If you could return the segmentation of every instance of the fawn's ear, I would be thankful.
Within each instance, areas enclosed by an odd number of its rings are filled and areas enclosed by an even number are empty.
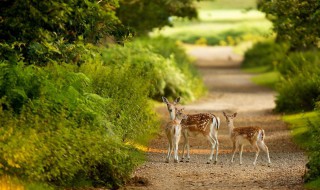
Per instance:
[[[177,99],[173,102],[176,104],[180,102],[180,97],[176,98]]]
[[[237,112],[236,111],[233,115],[233,117],[236,117],[237,116]]]
[[[226,118],[228,116],[226,114],[223,110],[223,114]]]
[[[163,102],[167,104],[169,104],[169,102],[167,98],[163,97],[162,98]]]

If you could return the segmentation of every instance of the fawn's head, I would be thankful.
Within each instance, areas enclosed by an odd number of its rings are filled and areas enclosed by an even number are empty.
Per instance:
[[[187,119],[188,118],[187,114],[184,113],[184,108],[181,109],[175,108],[175,118],[179,120]]]
[[[175,117],[176,110],[176,106],[179,102],[180,101],[180,97],[176,98],[177,99],[173,101],[175,102],[170,103],[167,98],[163,97],[162,98],[163,102],[166,103],[168,111],[170,115],[171,120],[175,119],[176,115]]]
[[[234,118],[237,116],[237,112],[236,112],[231,115],[229,115],[224,112],[223,113],[223,114],[225,117],[228,124],[233,122]]]

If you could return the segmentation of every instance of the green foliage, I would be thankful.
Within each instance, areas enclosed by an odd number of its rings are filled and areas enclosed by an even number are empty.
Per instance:
[[[319,111],[310,112],[299,114],[285,116],[284,119],[286,122],[290,123],[290,128],[292,131],[294,141],[308,152],[309,160],[307,164],[307,171],[304,177],[305,182],[309,182],[309,187],[314,187],[316,186],[310,183],[314,181],[320,181],[316,179],[318,179],[320,175],[320,169],[319,171],[320,165],[319,159],[320,153],[320,128],[319,123],[320,119],[320,115]]]
[[[280,76],[279,72],[275,71],[268,71],[270,72],[265,72],[253,77],[252,80],[255,83],[259,85],[265,86],[271,88],[271,89],[275,89],[276,88],[276,84],[279,82]]]
[[[278,0],[274,1],[264,0],[259,0],[258,7],[268,15],[268,19],[272,21],[274,26],[274,30],[277,34],[277,42],[290,42],[290,50],[304,50],[312,48],[318,47],[319,43],[320,30],[318,26],[320,19],[320,2],[317,0]]]
[[[94,0],[86,1],[78,0],[74,0],[63,3],[57,0],[49,1],[14,0],[12,1],[5,1],[1,3],[0,14],[1,19],[0,26],[0,55],[1,59],[7,59],[13,55],[18,54],[22,54],[25,61],[40,64],[68,55],[60,46],[72,44],[82,38],[86,42],[96,43],[104,36],[124,37],[128,34],[121,32],[123,28],[115,14],[115,8],[119,6],[117,0],[102,1],[98,2]]]
[[[13,0],[13,1],[3,1],[0,9],[2,21],[0,24],[1,41],[6,40],[6,42],[11,43],[15,41],[27,42],[44,42],[49,38],[57,37],[58,39],[63,38],[68,41],[76,41],[78,36],[82,36],[88,41],[94,41],[98,38],[107,33],[111,34],[119,22],[119,21],[115,16],[114,8],[118,7],[118,3],[117,0],[111,0],[99,2],[93,0],[87,1],[75,0],[69,1],[64,3],[56,0],[50,1]]]
[[[144,87],[149,89],[148,93],[150,97],[156,100],[160,100],[162,96],[175,97],[182,96],[187,100],[192,100],[204,93],[204,87],[201,79],[192,66],[191,62],[185,52],[172,41],[164,38],[151,39],[142,39],[126,45],[123,47],[116,47],[105,50],[102,55],[106,65],[114,65],[115,68],[120,67],[126,68],[128,69],[127,73],[136,73],[135,76],[143,76],[144,83]]]
[[[0,115],[0,141],[1,147],[0,152],[1,172],[28,178],[33,180],[50,182],[56,185],[65,186],[73,185],[79,178],[90,181],[91,185],[99,185],[116,187],[124,183],[129,177],[131,172],[141,161],[141,153],[137,154],[137,150],[123,144],[123,140],[131,140],[139,143],[138,139],[150,136],[157,126],[156,117],[152,112],[151,106],[148,102],[147,95],[142,89],[144,82],[135,75],[136,83],[125,82],[128,86],[123,85],[124,89],[117,87],[125,79],[129,80],[127,77],[128,71],[121,74],[106,72],[96,76],[92,70],[92,77],[88,74],[73,71],[78,70],[76,66],[64,65],[51,65],[41,68],[33,66],[26,66],[22,63],[11,65],[2,62],[0,74],[2,88]],[[102,78],[109,78],[114,86],[102,86],[93,82]],[[104,87],[106,92],[118,94],[114,97],[94,90]],[[113,70],[101,67],[101,70],[96,70],[97,74],[102,71]],[[132,89],[124,95],[125,89]]]
[[[180,85],[181,91],[179,92],[171,90],[164,90],[165,94],[156,96],[153,98],[159,100],[161,96],[171,97],[174,98],[178,96],[183,96],[185,100],[193,100],[203,95],[206,91],[204,84],[203,86],[203,81],[198,71],[193,64],[193,60],[191,60],[187,54],[185,49],[181,45],[180,43],[169,38],[159,37],[150,39],[148,38],[140,39],[134,43],[139,43],[141,46],[146,47],[153,52],[159,54],[165,58],[172,60],[170,66],[178,69],[183,74],[185,78],[183,82],[179,84],[174,85]],[[164,89],[175,89],[172,87],[167,87]],[[176,79],[169,79],[175,81],[179,81]],[[166,72],[166,71],[163,72],[169,75],[171,74]],[[169,82],[172,83],[172,81]]]
[[[194,0],[177,0],[173,1],[161,0],[156,1],[142,0],[120,0],[120,6],[117,10],[117,15],[124,25],[131,27],[135,32],[136,35],[140,36],[145,35],[153,29],[172,25],[169,17],[175,16],[179,17],[192,19],[197,17],[197,12],[196,8],[194,4]]]
[[[270,70],[272,70],[282,63],[282,60],[286,58],[286,54],[288,50],[288,45],[284,44],[275,43],[272,41],[262,41],[264,42],[259,42],[255,44],[254,45],[251,49],[247,50],[244,57],[244,61],[242,63],[242,67],[247,68],[265,66],[269,67]]]
[[[319,53],[315,52],[307,52],[303,53],[293,53],[279,66],[279,70],[283,77],[277,89],[278,95],[276,101],[276,111],[285,111],[289,112],[302,111],[313,110],[317,101],[319,101],[320,91],[320,74]]]

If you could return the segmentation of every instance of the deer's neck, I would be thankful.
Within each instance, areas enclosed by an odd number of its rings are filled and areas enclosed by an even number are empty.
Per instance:
[[[176,119],[173,120],[173,123],[176,124],[176,125],[181,123],[181,119],[176,118]]]
[[[232,132],[234,128],[234,126],[233,121],[229,121],[227,124],[227,126],[229,130],[229,131],[230,136]]]
[[[175,113],[174,112],[170,112],[170,119],[173,120],[176,118]]]

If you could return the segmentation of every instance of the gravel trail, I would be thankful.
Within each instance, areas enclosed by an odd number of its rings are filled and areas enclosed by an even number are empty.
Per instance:
[[[244,189],[249,190],[254,189],[303,189],[303,181],[302,177],[304,173],[307,160],[304,152],[297,147],[292,141],[288,128],[280,119],[279,115],[273,113],[272,110],[275,106],[274,100],[276,93],[266,88],[255,85],[249,79],[254,75],[245,73],[239,69],[242,57],[234,54],[231,47],[210,47],[197,46],[189,48],[188,53],[197,59],[196,63],[199,70],[209,91],[208,95],[197,101],[187,105],[183,105],[187,113],[209,112],[213,113],[221,118],[221,125],[218,138],[220,143],[218,161],[217,165],[211,164],[205,164],[209,155],[209,143],[202,136],[190,137],[191,155],[191,159],[189,163],[165,163],[167,147],[167,140],[163,131],[150,143],[148,153],[147,151],[148,158],[147,162],[135,171],[136,180],[121,189],[143,189],[161,190],[168,189],[172,190],[179,189],[220,189],[224,190],[235,189]],[[236,154],[234,163],[230,163],[232,145],[229,139],[225,119],[222,114],[222,110],[230,113],[237,112],[238,114],[234,123],[235,127],[254,125],[262,127],[266,133],[266,138],[265,142],[269,149],[272,164],[269,168],[267,164],[266,154],[261,151],[255,168],[252,164],[255,154],[253,150],[249,145],[245,147],[243,155],[243,165],[239,165],[239,154]],[[163,118],[164,122],[169,121],[169,116],[164,106],[157,109]]]

